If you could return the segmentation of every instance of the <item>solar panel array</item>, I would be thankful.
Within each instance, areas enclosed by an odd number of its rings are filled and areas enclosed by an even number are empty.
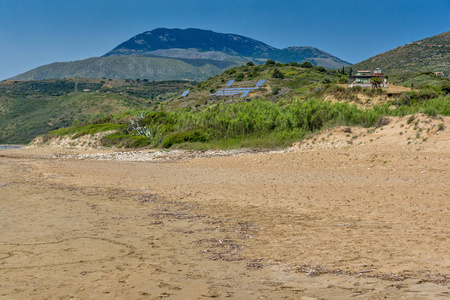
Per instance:
[[[225,90],[221,90],[219,91],[218,91],[213,95],[218,96],[222,96],[237,95],[242,93],[242,91]]]
[[[249,94],[250,90],[246,90],[241,96],[243,98],[244,98]]]
[[[229,88],[234,82],[235,80],[233,79],[228,82],[226,86],[227,88],[224,88],[218,91],[214,94],[212,95],[217,96],[230,96],[242,94],[241,97],[243,98],[247,97],[250,91],[260,89],[260,87],[264,84],[265,80],[259,80],[255,87],[239,88]]]
[[[189,91],[184,91],[181,96],[182,97],[186,97],[189,93],[191,91],[187,90]]]
[[[265,82],[265,80],[261,80],[257,82],[259,83],[256,84],[256,87],[261,87]]]

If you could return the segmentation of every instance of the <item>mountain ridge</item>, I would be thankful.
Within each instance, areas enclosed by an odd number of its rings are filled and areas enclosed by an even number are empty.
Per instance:
[[[246,61],[258,61],[272,59],[282,63],[309,61],[315,65],[322,66],[329,68],[338,68],[352,64],[342,60],[320,49],[308,46],[293,46],[281,49],[269,45],[251,38],[235,34],[225,33],[219,33],[209,30],[205,30],[192,28],[184,29],[176,29],[158,28],[151,31],[147,31],[137,35],[119,45],[104,55],[103,57],[129,55],[135,55],[139,56],[156,55],[164,56],[169,55],[168,52],[178,50],[178,57],[184,57],[180,54],[180,50],[197,50],[196,55],[201,56],[206,52],[220,52],[233,57],[242,59]]]
[[[283,63],[309,61],[314,65],[329,68],[340,68],[351,64],[321,50],[311,47],[291,47],[283,49],[278,49],[267,44],[254,39],[234,34],[217,33],[213,31],[192,28],[186,29],[174,29],[158,28],[153,30],[141,33],[122,43],[101,57],[69,62],[55,63],[42,66],[10,78],[12,80],[33,80],[80,77],[85,78],[94,78],[133,79],[144,78],[150,80],[191,80],[200,81],[219,74],[229,67],[245,64],[250,61],[258,64],[270,59]]]
[[[268,51],[277,49],[262,42],[250,38],[235,34],[231,34],[217,33],[213,31],[193,28],[183,29],[177,29],[158,28],[151,31],[147,31],[137,35],[119,45],[104,55],[105,57],[116,55],[130,55],[130,53],[141,55],[146,52],[163,49],[188,49],[192,48],[204,51],[218,51],[233,55],[251,56],[256,50],[261,51]]]

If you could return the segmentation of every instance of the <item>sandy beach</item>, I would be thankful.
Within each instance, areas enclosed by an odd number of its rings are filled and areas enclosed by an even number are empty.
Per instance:
[[[432,120],[423,117],[415,127],[424,128],[419,139],[416,130],[403,119],[392,120],[386,127],[371,130],[356,128],[339,128],[328,131],[286,150],[260,153],[256,151],[169,152],[148,150],[136,151],[89,150],[52,147],[34,147],[0,150],[0,299],[7,299],[268,299],[448,299],[450,295],[450,227],[450,119]],[[436,125],[443,122],[446,129],[437,129]]]

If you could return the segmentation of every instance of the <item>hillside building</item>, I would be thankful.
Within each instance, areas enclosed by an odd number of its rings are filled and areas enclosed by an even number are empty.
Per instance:
[[[381,87],[386,87],[386,80],[380,68],[376,68],[372,73],[372,71],[364,70],[358,70],[356,74],[349,77],[349,87],[359,86],[364,87],[372,87],[371,80],[372,78],[377,77],[381,78],[382,82]]]

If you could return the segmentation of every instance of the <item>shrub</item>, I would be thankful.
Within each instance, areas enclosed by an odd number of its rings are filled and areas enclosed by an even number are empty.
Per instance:
[[[245,75],[243,73],[239,73],[236,77],[236,81],[242,81],[244,79]]]
[[[252,62],[247,62],[247,64],[245,65],[250,66],[254,66],[254,63]]]
[[[325,73],[326,71],[326,70],[323,66],[320,66],[316,67],[316,70],[322,73]]]
[[[271,66],[275,65],[275,61],[273,60],[267,60],[265,63],[266,66]]]
[[[432,116],[433,117],[438,115],[438,112],[436,108],[432,107],[428,107],[423,110],[423,113],[429,116]]]
[[[274,70],[271,77],[273,78],[284,79],[284,77],[283,73],[278,70],[279,69],[274,69]]]
[[[281,90],[281,88],[279,87],[274,87],[272,90],[272,94],[275,95],[277,95]]]
[[[105,136],[101,140],[101,145],[108,147],[115,146],[121,148],[138,148],[148,146],[151,142],[151,138],[142,136],[137,136],[127,135],[122,132],[118,132],[113,134]]]
[[[445,83],[447,84],[444,84],[441,88],[442,91],[445,95],[450,94],[450,83]]]
[[[314,67],[312,63],[308,61],[306,61],[302,63],[301,66],[303,68],[312,68]]]
[[[144,127],[148,125],[152,125],[162,124],[166,125],[170,124],[174,124],[175,122],[173,115],[166,112],[162,112],[158,111],[159,112],[152,112],[148,114],[143,118],[138,121],[139,126]]]
[[[340,77],[338,82],[341,84],[345,84],[348,83],[348,78],[346,77]]]
[[[325,77],[322,79],[322,83],[324,84],[328,84],[332,83],[332,81],[329,77]]]
[[[173,145],[175,144],[179,144],[185,142],[204,142],[208,140],[208,136],[204,131],[200,130],[193,130],[195,131],[182,132],[174,133],[167,135],[164,139],[162,143],[162,147],[165,148],[169,148]]]

